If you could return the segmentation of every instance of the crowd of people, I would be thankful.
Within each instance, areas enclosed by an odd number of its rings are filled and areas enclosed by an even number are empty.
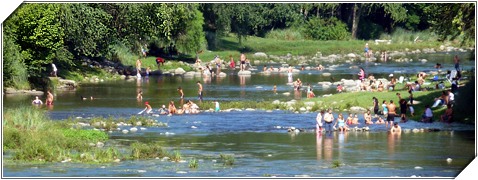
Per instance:
[[[366,125],[379,124],[384,124],[386,128],[390,128],[395,131],[400,128],[395,120],[397,116],[401,123],[406,123],[408,116],[415,117],[413,92],[424,90],[423,86],[427,77],[426,72],[419,72],[416,76],[416,82],[404,85],[409,95],[407,99],[402,98],[401,94],[397,92],[398,102],[396,106],[393,100],[383,100],[380,105],[377,98],[373,96],[373,116],[371,111],[367,110],[362,116],[361,122],[357,114],[350,113],[345,119],[343,114],[339,113],[336,119],[332,113],[332,110],[322,111],[316,116],[316,122],[317,132],[321,132],[323,126],[326,132],[336,129],[340,131],[346,131],[350,129],[350,126],[362,124]],[[454,73],[448,70],[445,78],[451,82],[451,90],[445,90],[446,87],[443,80],[436,84],[435,89],[443,90],[441,95],[435,99],[432,105],[424,104],[425,109],[421,117],[423,122],[433,122],[433,112],[430,108],[435,108],[441,106],[446,106],[447,108],[444,114],[440,116],[440,120],[444,122],[452,122],[453,112],[452,108],[456,91],[458,87],[458,81],[461,77],[461,71],[458,56],[454,56]],[[389,83],[385,84],[381,81],[376,79],[372,73],[367,77],[364,69],[360,66],[358,76],[361,82],[359,90],[364,91],[382,92],[385,91],[394,91],[398,80],[391,73]],[[200,112],[198,105],[188,99],[180,108],[176,108],[174,101],[170,101],[167,107],[164,105],[156,111],[161,115],[185,114],[195,114]],[[241,71],[246,70],[250,65],[250,61],[246,58],[245,54],[241,54],[238,63]],[[216,69],[216,73],[220,73],[221,65],[225,63],[217,55],[213,61]],[[146,108],[137,114],[151,114],[155,112],[147,100],[144,104]],[[298,78],[292,83],[295,91],[300,91],[303,85],[301,80]],[[203,87],[200,81],[197,81],[198,93],[198,100],[203,101]],[[312,87],[309,82],[306,84],[307,98],[311,98],[315,97]],[[50,106],[53,105],[53,95],[48,89],[45,104]],[[141,68],[142,62],[139,58],[136,62],[137,76],[140,77]],[[292,77],[293,68],[290,64],[287,69],[279,69],[279,71],[287,71],[290,80]],[[365,49],[365,57],[368,58],[373,55],[367,43]],[[211,74],[214,73],[209,63],[205,67],[199,66],[199,69],[206,70]],[[181,86],[177,88],[181,102],[184,98],[184,92]],[[42,102],[37,95],[31,104],[40,105],[44,103]],[[236,64],[232,56],[230,56],[229,68],[234,69]],[[143,96],[141,89],[137,94],[137,100],[142,102]],[[337,91],[339,93],[344,91],[343,85],[337,84]],[[265,64],[262,71],[275,71],[271,65],[268,69]],[[215,106],[215,111],[220,111],[219,102],[214,100]],[[441,72],[442,65],[438,63],[434,67]],[[57,69],[53,63],[53,70],[52,75],[56,76]],[[201,66],[201,61],[197,55],[196,63]],[[317,70],[324,70],[323,66],[319,64]],[[274,93],[277,87],[274,84]],[[157,65],[164,62],[160,60]],[[435,76],[434,80],[438,80]]]

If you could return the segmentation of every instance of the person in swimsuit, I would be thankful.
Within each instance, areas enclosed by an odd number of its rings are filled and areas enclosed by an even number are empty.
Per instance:
[[[168,111],[170,115],[175,114],[176,114],[176,108],[174,102],[175,101],[170,101],[168,109]]]
[[[46,101],[45,101],[47,106],[53,105],[53,101],[54,97],[50,90],[47,90],[47,94]]]
[[[37,95],[35,98],[36,99],[32,101],[32,104],[35,105],[42,105],[43,103],[39,98]]]
[[[241,53],[240,58],[240,71],[246,70],[245,69],[246,57],[244,53]]]
[[[145,104],[145,109],[138,114],[142,114],[144,111],[147,115],[148,114],[152,113],[152,107],[150,106],[148,101],[146,101]]]
[[[394,105],[393,100],[390,100],[390,102],[387,107],[388,111],[386,126],[387,128],[389,123],[391,127],[394,121],[394,119],[396,115],[395,109],[396,111],[396,106]]]
[[[339,131],[347,131],[348,129],[348,128],[345,122],[345,119],[344,119],[342,114],[339,114],[337,119],[334,125],[334,128],[337,124],[338,126]]]
[[[235,62],[231,54],[230,57],[230,61],[229,65],[232,70],[236,69],[235,68]]]
[[[364,114],[364,118],[365,124],[373,124],[372,119],[372,118],[370,110],[366,110],[368,111]]]
[[[401,133],[401,127],[399,126],[397,122],[395,122],[391,128],[390,131],[392,133]]]
[[[201,81],[197,81],[198,89],[198,97],[201,102],[203,99],[203,93],[202,95],[203,88],[201,83],[199,82]]]
[[[330,108],[327,113],[325,113],[323,117],[324,119],[325,124],[325,128],[326,132],[331,132],[333,131],[332,126],[332,122],[333,124],[334,117],[332,113],[332,111]]]
[[[181,87],[180,85],[177,90],[180,96],[180,99],[183,99],[184,97],[184,93],[182,88]]]

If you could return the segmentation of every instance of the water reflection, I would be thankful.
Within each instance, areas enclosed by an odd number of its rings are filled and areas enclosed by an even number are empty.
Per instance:
[[[322,133],[316,133],[316,146],[317,160],[321,160],[322,158],[322,139],[323,141],[322,137]]]
[[[331,161],[333,157],[333,148],[334,136],[332,132],[326,132],[325,136],[324,145],[324,159],[328,161]]]
[[[395,148],[400,139],[401,135],[401,132],[395,132],[397,133],[390,132],[389,131],[387,140],[388,146],[388,152],[389,156],[393,156],[395,153]]]

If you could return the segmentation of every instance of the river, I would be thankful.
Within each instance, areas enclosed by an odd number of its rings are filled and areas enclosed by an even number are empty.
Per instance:
[[[383,125],[371,125],[369,131],[364,131],[316,135],[313,131],[316,113],[296,113],[285,111],[242,110],[227,112],[203,112],[199,114],[151,117],[159,121],[168,123],[168,127],[154,127],[127,134],[116,132],[110,134],[110,141],[105,145],[123,148],[134,141],[149,142],[160,142],[170,150],[179,150],[185,161],[177,163],[159,159],[126,161],[119,163],[97,164],[60,163],[34,164],[8,164],[3,166],[3,176],[8,177],[210,177],[261,177],[265,176],[290,177],[407,177],[415,176],[430,177],[456,177],[476,155],[475,127],[453,123],[449,125],[438,123],[427,124],[412,122],[402,123],[402,129],[425,128],[437,128],[443,130],[436,132],[404,132],[400,135],[390,135]],[[77,118],[87,118],[95,116],[129,117],[144,108],[143,104],[146,100],[156,109],[172,100],[179,104],[179,96],[176,90],[180,85],[184,90],[186,100],[197,101],[197,81],[202,81],[204,88],[204,103],[215,101],[240,101],[244,100],[265,101],[298,99],[294,95],[286,96],[284,92],[293,93],[286,74],[264,75],[255,70],[251,76],[238,76],[226,69],[227,76],[223,78],[204,79],[200,77],[187,78],[182,76],[154,76],[135,81],[116,80],[111,82],[82,84],[76,91],[55,92],[55,105],[48,110],[49,116],[56,121],[70,117]],[[427,63],[415,60],[411,62],[353,63],[324,64],[326,71],[306,70],[294,75],[294,79],[300,78],[304,84],[311,83],[317,96],[334,93],[335,89],[323,89],[316,83],[323,81],[338,81],[342,79],[357,79],[358,69],[351,69],[350,66],[363,66],[367,73],[373,73],[376,78],[387,78],[389,74],[411,76],[420,71],[431,71],[436,63],[441,63],[444,70],[453,69],[452,54],[438,53],[411,55],[407,58],[418,59],[427,59]],[[8,107],[30,104],[33,97],[26,95],[4,95],[3,106]],[[472,53],[460,53],[462,69],[475,70],[474,52]],[[234,156],[236,162],[231,166],[222,165],[219,154],[229,154]],[[188,168],[188,161],[193,158],[199,159],[199,168],[193,169]],[[289,127],[305,128],[306,132],[294,133],[286,132]],[[141,89],[144,97],[142,102],[136,101],[136,94]],[[88,97],[93,96],[95,100],[81,100],[80,96]],[[320,75],[325,72],[333,73],[330,77]],[[272,92],[273,85],[277,86],[277,94]],[[452,162],[447,162],[446,158],[451,158]],[[280,64],[267,64],[276,67]],[[305,92],[300,96],[305,99]]]

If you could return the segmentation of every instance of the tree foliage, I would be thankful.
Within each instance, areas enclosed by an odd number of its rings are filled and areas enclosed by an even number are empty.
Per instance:
[[[434,31],[443,39],[449,38],[453,39],[461,35],[466,37],[462,39],[467,39],[469,38],[474,39],[475,35],[475,3],[446,3],[442,4],[430,4],[425,8],[425,12],[430,15],[430,22]]]
[[[285,29],[291,32],[304,33],[297,36],[318,40],[368,39],[376,38],[383,33],[392,33],[397,27],[412,31],[432,29],[445,40],[449,39],[474,40],[475,34],[475,3],[435,3],[431,4],[419,3],[247,3],[243,4],[233,3],[91,3],[73,3],[69,4],[55,3],[24,3],[4,23],[4,82],[9,86],[26,87],[20,79],[35,79],[47,76],[51,69],[51,63],[55,63],[62,70],[68,71],[74,69],[84,58],[111,59],[121,51],[122,60],[133,61],[148,44],[163,48],[174,46],[181,52],[192,54],[206,47],[206,37],[209,48],[214,48],[217,37],[235,35],[241,43],[248,36],[263,36],[274,30]]]

